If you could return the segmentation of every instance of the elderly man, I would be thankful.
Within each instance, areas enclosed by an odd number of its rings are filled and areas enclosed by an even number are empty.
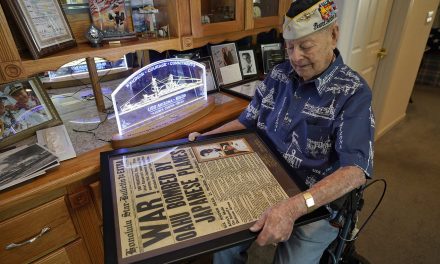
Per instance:
[[[283,26],[283,35],[290,61],[276,66],[258,88],[254,97],[247,108],[238,119],[205,134],[210,134],[246,128],[256,130],[270,140],[271,142],[296,172],[296,176],[307,185],[309,189],[285,200],[266,210],[260,218],[249,230],[259,233],[256,242],[261,246],[276,243],[277,247],[274,263],[318,263],[323,252],[337,236],[338,229],[329,224],[330,218],[299,227],[294,227],[295,220],[320,206],[327,205],[365,183],[372,174],[374,122],[371,106],[371,92],[365,81],[355,72],[345,65],[336,47],[340,30],[336,22],[336,6],[332,0],[297,0],[291,4]],[[216,253],[214,257],[214,263],[237,263],[245,261],[247,244]]]

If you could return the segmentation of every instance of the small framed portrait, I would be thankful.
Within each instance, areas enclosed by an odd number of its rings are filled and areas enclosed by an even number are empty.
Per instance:
[[[206,71],[206,81],[208,95],[210,93],[218,92],[218,86],[216,74],[215,70],[213,66],[212,59],[210,56],[206,56],[208,57],[204,57],[194,60],[205,65]]]
[[[76,42],[63,10],[58,0],[45,0],[37,1],[15,0],[6,0],[5,3],[7,7],[10,11],[19,27],[33,58],[36,59],[59,51],[64,50],[68,47],[76,46]]]
[[[242,75],[246,78],[252,77],[257,75],[257,67],[254,52],[251,48],[247,50],[240,50],[238,51],[239,55],[242,73]]]
[[[215,45],[211,46],[210,49],[219,86],[231,84],[243,80],[241,72],[239,60],[235,43],[225,43],[227,44]]]
[[[0,148],[17,142],[35,134],[37,130],[61,124],[61,120],[57,112],[50,99],[42,87],[41,81],[37,78],[29,79],[6,84],[0,86]]]
[[[281,43],[272,43],[270,44],[262,44],[261,47],[261,51],[263,63],[263,68],[264,74],[267,74],[275,65],[284,61],[285,60],[285,56]]]
[[[220,142],[215,144],[211,144],[198,146],[194,147],[193,150],[199,162],[213,160],[221,158],[225,158],[233,156],[252,152],[252,149],[245,140],[241,139],[236,140]]]

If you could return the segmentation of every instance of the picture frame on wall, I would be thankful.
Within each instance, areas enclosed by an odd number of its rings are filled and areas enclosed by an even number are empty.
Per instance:
[[[40,80],[36,77],[27,79],[0,85],[0,148],[7,146],[22,140],[35,134],[37,130],[62,124],[62,122],[56,110],[49,97],[45,91]]]
[[[255,54],[253,49],[248,49],[246,50],[240,50],[238,51],[239,55],[242,73],[242,74],[244,78],[248,78],[256,76],[258,72],[257,71],[257,64],[255,58]]]
[[[264,74],[266,74],[277,64],[283,61],[284,61],[285,57],[284,52],[282,49],[282,44],[280,43],[271,43],[269,44],[261,44],[261,50],[263,65],[263,70]]]
[[[205,66],[206,72],[206,85],[208,94],[218,92],[219,89],[218,86],[215,69],[214,68],[211,56],[206,56],[208,57],[204,57],[196,59],[194,60],[196,61],[203,64]]]
[[[241,72],[239,60],[236,45],[235,43],[224,43],[226,44],[214,45],[210,46],[210,50],[219,86],[221,87],[226,85],[241,81],[243,78]]]
[[[52,54],[70,47],[76,46],[76,41],[66,17],[59,0],[5,0],[5,4],[10,11],[20,30],[24,38],[33,59],[35,59]]]

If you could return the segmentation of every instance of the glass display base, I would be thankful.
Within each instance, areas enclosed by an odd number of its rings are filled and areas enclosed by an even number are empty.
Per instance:
[[[153,120],[144,125],[126,133],[123,135],[117,134],[112,137],[112,142],[111,142],[113,149],[132,147],[147,143],[164,136],[172,133],[196,121],[211,112],[215,107],[215,101],[213,97],[208,97],[208,101],[201,100],[185,107],[176,110]]]

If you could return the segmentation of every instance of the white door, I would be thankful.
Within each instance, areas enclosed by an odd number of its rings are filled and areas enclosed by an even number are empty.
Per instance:
[[[374,82],[378,65],[380,59],[378,55],[382,48],[385,35],[392,6],[393,0],[337,0],[339,11],[339,22],[341,35],[338,46],[342,54],[345,63],[358,72],[364,77],[372,89]]]

